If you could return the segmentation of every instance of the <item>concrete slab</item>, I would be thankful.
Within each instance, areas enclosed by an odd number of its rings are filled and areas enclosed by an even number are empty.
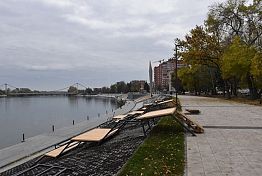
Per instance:
[[[255,176],[261,175],[262,169],[262,107],[249,105],[213,98],[211,98],[188,96],[179,96],[183,109],[192,107],[192,108],[201,110],[201,115],[190,115],[190,117],[197,121],[202,125],[207,127],[204,134],[198,134],[197,137],[187,136],[187,174],[196,176],[201,175],[210,176],[217,175],[240,176],[244,175]],[[217,128],[213,128],[216,126],[220,126]],[[231,129],[227,127],[234,127]]]

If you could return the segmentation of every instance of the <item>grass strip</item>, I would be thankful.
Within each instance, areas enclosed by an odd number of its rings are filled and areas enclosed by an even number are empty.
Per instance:
[[[132,156],[118,175],[120,176],[143,175],[165,175],[180,176],[184,175],[185,156],[184,135],[184,131],[182,127],[175,120],[172,116],[168,116],[161,119],[159,123],[153,129],[150,133],[150,135]]]
[[[235,102],[247,104],[251,105],[262,106],[262,99],[258,99],[254,100],[246,98],[238,97],[233,97],[230,99],[226,99],[226,100]]]

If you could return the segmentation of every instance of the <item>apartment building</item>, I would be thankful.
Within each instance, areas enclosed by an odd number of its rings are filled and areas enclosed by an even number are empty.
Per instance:
[[[176,65],[176,60],[172,58],[167,61],[160,63],[158,66],[154,67],[154,79],[155,89],[158,90],[170,90],[171,88],[171,76],[174,71],[175,73]],[[178,65],[177,63],[178,69],[186,66],[183,62],[182,60],[178,60]]]

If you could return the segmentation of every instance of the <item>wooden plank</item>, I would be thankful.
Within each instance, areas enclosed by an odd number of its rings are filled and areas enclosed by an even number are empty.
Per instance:
[[[171,100],[168,100],[157,103],[159,105],[168,103],[173,102],[175,101],[173,99],[169,99]]]
[[[47,153],[44,155],[51,157],[56,157],[61,154],[61,153],[65,148],[68,144],[66,144],[62,146]],[[65,152],[72,149],[76,147],[79,142],[74,142],[70,143],[68,147],[64,152]]]
[[[169,109],[165,109],[153,111],[146,113],[138,117],[136,117],[136,119],[140,120],[153,118],[158,117],[170,115],[174,114],[176,110],[176,108],[167,108]]]
[[[153,102],[157,103],[162,102],[162,100],[156,100]]]
[[[142,114],[145,112],[143,111],[131,111],[133,112],[129,112],[128,115]]]
[[[94,142],[98,142],[100,141],[108,134],[107,138],[108,137],[112,135],[119,130],[117,129],[116,129],[110,132],[110,133],[108,132],[112,129],[108,128],[95,128],[95,129],[88,131],[75,137],[70,140],[75,141],[89,142],[87,141]]]
[[[200,110],[196,109],[185,109],[188,113],[193,114],[200,114]]]
[[[194,132],[199,133],[204,133],[204,128],[199,124],[193,120],[191,118],[180,112],[177,112],[178,116],[181,119],[192,128],[193,128]]]
[[[112,119],[122,120],[126,117],[128,116],[126,115],[118,115],[111,118],[114,118]]]

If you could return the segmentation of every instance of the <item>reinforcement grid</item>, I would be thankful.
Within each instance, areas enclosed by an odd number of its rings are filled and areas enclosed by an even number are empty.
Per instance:
[[[34,168],[36,162],[39,158],[34,159],[18,166],[10,169],[0,174],[1,176],[20,175],[57,175],[61,176],[68,175],[88,175],[97,176],[114,175],[120,170],[123,165],[130,157],[140,144],[143,142],[144,138],[142,130],[141,125],[137,124],[130,124],[125,127],[119,134],[106,141],[100,145],[91,145],[87,144],[74,149],[56,159],[45,157],[40,161],[38,162],[39,166],[38,168]],[[62,171],[62,173],[58,172]]]

